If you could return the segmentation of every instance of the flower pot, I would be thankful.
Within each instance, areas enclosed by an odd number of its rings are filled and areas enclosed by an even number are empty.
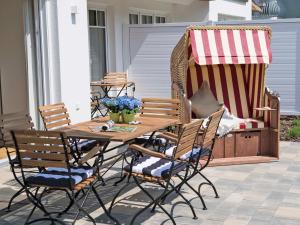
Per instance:
[[[123,123],[126,123],[127,124],[135,120],[136,113],[135,115],[135,113],[131,113],[129,114],[123,113],[122,115],[123,119]]]
[[[109,115],[111,120],[115,122],[115,123],[119,123],[120,121],[120,113],[119,112],[117,113],[110,112]]]

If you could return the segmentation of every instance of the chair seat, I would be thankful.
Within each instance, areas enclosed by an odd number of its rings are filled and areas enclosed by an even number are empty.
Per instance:
[[[86,152],[89,151],[95,147],[99,142],[100,141],[92,140],[82,140],[78,142],[76,142],[78,143],[73,145],[72,146],[72,150],[75,151],[76,151],[76,146],[77,145],[77,150],[82,152]]]
[[[237,129],[244,129],[259,128],[263,128],[268,127],[268,124],[263,121],[251,118],[246,118],[248,119],[245,119],[241,122],[239,123],[238,127],[234,128]]]
[[[145,176],[164,178],[164,179],[171,175],[178,173],[183,170],[185,169],[186,163],[182,162],[174,162],[174,167],[172,173],[173,174],[169,174],[172,165],[172,161],[171,161],[167,159],[163,159],[156,157],[148,156],[144,156],[142,157],[141,157],[133,163],[132,172],[134,173],[141,174]],[[130,173],[130,165],[126,165],[123,169],[127,172]]]
[[[179,158],[182,160],[186,160],[190,158],[192,153],[192,158],[196,160],[197,156],[198,158],[200,153],[201,154],[200,158],[206,156],[208,156],[210,151],[209,149],[195,148],[194,147],[193,151],[191,150],[184,154]],[[169,148],[165,151],[165,154],[171,157],[173,154],[173,152],[176,146],[173,146]]]
[[[70,187],[70,181],[71,183],[71,187],[73,187],[77,184],[92,176],[96,171],[96,169],[88,166],[83,166],[79,167],[75,167],[71,168],[71,180],[68,171],[66,168],[62,168],[52,167],[48,168],[44,171],[40,173],[38,173],[32,176],[27,177],[26,180],[30,185],[46,186],[51,187],[59,187],[66,188]]]

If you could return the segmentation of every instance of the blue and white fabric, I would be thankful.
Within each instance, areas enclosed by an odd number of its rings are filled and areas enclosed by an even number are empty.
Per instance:
[[[133,173],[143,174],[143,175],[155,177],[160,177],[165,178],[169,176],[177,173],[185,169],[186,165],[186,163],[180,162],[174,162],[174,166],[171,175],[170,172],[172,165],[172,161],[167,159],[163,159],[156,157],[148,156],[144,156],[142,157],[141,157],[133,163],[132,170]],[[128,165],[124,167],[125,172],[130,172],[130,165]]]
[[[77,146],[77,150],[82,152],[86,152],[94,148],[98,143],[96,140],[84,140],[77,142],[75,145],[75,142],[72,146],[72,150],[75,151],[76,151],[76,144]]]
[[[70,173],[69,175],[68,169],[64,168],[52,167],[48,168],[44,171],[36,174],[27,178],[26,179],[27,182],[32,185],[37,185],[53,187],[69,187],[73,187],[77,184],[92,176],[96,171],[96,169],[88,166],[82,166],[78,167],[74,167],[70,169]],[[71,174],[71,178],[70,180],[70,176]]]
[[[202,157],[203,156],[204,156],[208,155],[209,151],[208,149],[203,149],[199,147],[197,148],[193,148],[193,150],[191,150],[180,156],[180,159],[183,160],[188,160],[191,156],[194,160],[195,159],[199,156],[200,153]],[[165,152],[166,155],[171,157],[172,155],[173,157],[174,148],[175,150],[176,146],[172,146],[168,148]]]

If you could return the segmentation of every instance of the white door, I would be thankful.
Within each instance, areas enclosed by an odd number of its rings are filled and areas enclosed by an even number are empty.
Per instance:
[[[90,59],[91,81],[97,81],[102,79],[104,74],[107,72],[106,41],[106,22],[105,11],[99,10],[95,10],[91,9],[88,11],[89,19],[89,25]]]

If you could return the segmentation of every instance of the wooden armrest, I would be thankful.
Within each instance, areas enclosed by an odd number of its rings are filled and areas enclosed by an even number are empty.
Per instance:
[[[153,151],[148,149],[136,144],[131,144],[130,146],[129,144],[129,149],[133,149],[132,150],[140,152],[154,157],[163,158],[168,158],[168,156],[162,153]]]
[[[80,165],[82,165],[88,162],[88,160],[92,159],[98,152],[102,150],[102,147],[99,147],[98,145],[92,149],[79,160],[78,163]]]
[[[273,109],[269,107],[263,107],[259,108],[253,108],[253,110],[262,111],[275,111],[278,109]]]
[[[163,134],[164,134],[171,137],[176,138],[178,138],[178,135],[174,133],[170,132],[163,132]]]
[[[156,136],[159,138],[164,138],[168,140],[173,142],[177,142],[178,138],[177,135],[172,134],[171,136],[170,133],[171,132],[166,132],[162,133]]]

